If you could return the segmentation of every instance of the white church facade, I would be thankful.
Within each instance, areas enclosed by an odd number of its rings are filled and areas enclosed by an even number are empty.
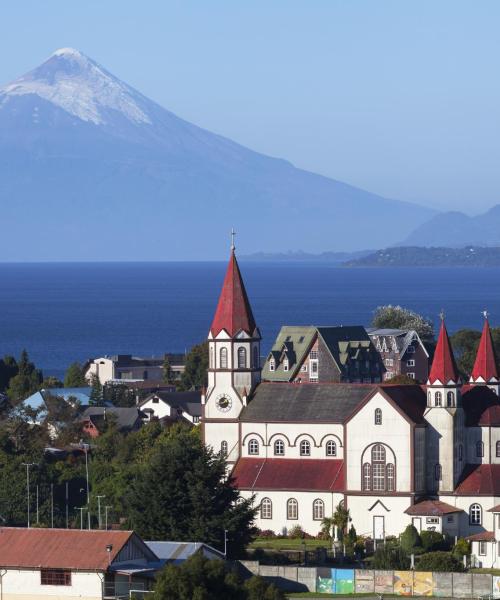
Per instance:
[[[299,524],[307,533],[318,534],[323,517],[332,515],[339,502],[347,507],[358,534],[380,540],[389,535],[398,535],[411,522],[420,530],[428,529],[459,536],[500,536],[500,519],[490,509],[500,504],[500,385],[489,326],[486,318],[476,361],[470,382],[464,385],[460,381],[444,321],[441,326],[433,363],[426,385],[260,382],[260,333],[254,319],[233,248],[216,312],[209,334],[209,382],[203,402],[202,429],[205,443],[225,455],[235,481],[243,496],[254,496],[258,508],[257,527],[281,533]]]

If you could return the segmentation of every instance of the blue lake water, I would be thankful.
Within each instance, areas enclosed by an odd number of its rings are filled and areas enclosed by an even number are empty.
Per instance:
[[[0,354],[18,354],[25,347],[34,361],[48,374],[62,375],[70,362],[104,354],[125,353],[160,356],[166,351],[183,351],[206,337],[214,311],[227,263],[200,263],[0,264]],[[375,306],[389,303],[407,306],[437,321],[439,312],[443,307],[450,332],[462,327],[481,328],[481,311],[488,307],[493,325],[500,324],[500,268],[397,268],[349,269],[319,264],[244,263],[240,265],[255,316],[263,336],[263,352],[267,351],[281,325],[317,324],[326,325],[369,324]]]

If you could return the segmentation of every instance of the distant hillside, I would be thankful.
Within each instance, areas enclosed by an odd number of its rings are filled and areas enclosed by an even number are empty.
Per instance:
[[[448,212],[435,215],[428,221],[420,225],[400,243],[401,247],[422,246],[428,247],[439,246],[462,248],[466,246],[500,246],[500,205],[496,205],[483,214],[472,217],[460,212]]]
[[[301,251],[289,251],[285,253],[270,253],[258,252],[248,255],[239,256],[239,261],[256,262],[315,262],[342,263],[364,257],[373,253],[373,250],[361,250],[352,252],[337,252],[329,251],[318,254],[308,253]]]
[[[500,247],[478,247],[452,248],[438,247],[424,248],[412,246],[414,247],[398,247],[381,250],[360,258],[344,262],[343,265],[349,267],[409,267],[413,266],[422,267],[441,267],[445,266],[454,267],[470,266],[475,267],[500,267]]]

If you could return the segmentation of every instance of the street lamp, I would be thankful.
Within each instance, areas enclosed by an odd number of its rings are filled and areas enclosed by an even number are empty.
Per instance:
[[[27,527],[30,528],[30,474],[29,470],[31,466],[36,466],[36,463],[22,463],[22,465],[26,467],[27,489]]]

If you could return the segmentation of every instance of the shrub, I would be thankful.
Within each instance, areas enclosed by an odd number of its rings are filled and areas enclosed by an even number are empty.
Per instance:
[[[431,552],[441,550],[447,550],[447,544],[445,538],[441,533],[434,531],[422,531],[420,535],[422,545],[424,552]]]
[[[454,557],[451,552],[437,551],[436,552],[432,552],[421,555],[416,565],[416,569],[420,571],[454,572],[462,572],[464,568],[462,563]]]
[[[401,536],[400,543],[402,549],[406,554],[410,554],[415,553],[416,549],[422,547],[422,542],[419,534],[417,530],[414,526],[410,524],[406,528]]]
[[[462,561],[464,556],[469,556],[471,553],[471,547],[469,542],[463,538],[459,538],[457,542],[453,548],[452,553],[454,557],[458,560]]]
[[[258,533],[258,537],[260,538],[264,538],[268,539],[269,538],[275,538],[276,536],[275,532],[271,530],[267,529],[269,530],[260,530]]]
[[[306,539],[314,539],[314,536],[311,535],[304,531],[302,527],[299,525],[294,525],[288,532],[288,538],[295,539],[301,538]]]
[[[373,569],[392,569],[405,570],[410,567],[410,560],[409,558],[400,546],[394,545],[384,545],[377,548],[374,554],[373,563]]]

